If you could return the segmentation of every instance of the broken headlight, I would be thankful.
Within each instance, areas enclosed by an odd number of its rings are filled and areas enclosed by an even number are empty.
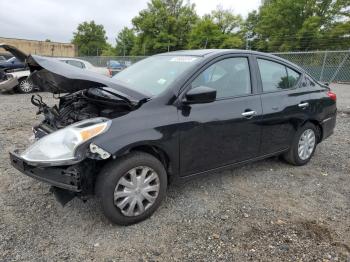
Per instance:
[[[105,118],[93,118],[87,120],[81,121],[45,136],[36,142],[23,152],[21,156],[23,159],[33,164],[38,163],[47,163],[51,165],[57,164],[58,165],[79,160],[76,154],[78,147],[93,138],[107,131],[112,121]]]

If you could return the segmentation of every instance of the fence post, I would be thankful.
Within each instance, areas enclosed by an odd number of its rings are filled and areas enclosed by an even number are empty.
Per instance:
[[[331,83],[335,78],[339,72],[340,70],[343,66],[348,58],[350,54],[350,52],[346,55],[345,56],[343,60],[340,64],[339,66],[332,77],[331,78],[329,82]]]
[[[323,63],[319,79],[320,82],[322,82],[324,70],[325,64],[327,57],[328,52],[326,51],[324,56]]]

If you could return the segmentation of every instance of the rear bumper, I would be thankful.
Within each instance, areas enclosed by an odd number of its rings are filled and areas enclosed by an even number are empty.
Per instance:
[[[321,124],[322,128],[322,140],[326,139],[328,137],[333,134],[336,123],[336,112],[335,114],[323,120]]]
[[[79,169],[74,166],[47,167],[41,167],[33,166],[29,164],[23,159],[19,156],[17,151],[12,151],[14,152],[10,152],[10,159],[12,166],[24,174],[28,176],[47,183],[51,185],[59,188],[68,190],[77,193],[82,191],[81,186],[81,173]]]

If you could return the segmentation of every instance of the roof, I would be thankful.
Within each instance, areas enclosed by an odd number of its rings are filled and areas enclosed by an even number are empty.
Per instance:
[[[273,58],[289,64],[294,66],[294,67],[299,69],[300,71],[304,71],[301,67],[285,59],[278,56],[273,55],[273,54],[255,51],[251,50],[235,49],[197,49],[195,50],[183,50],[175,51],[159,54],[160,55],[173,55],[194,56],[200,56],[202,57],[216,55],[233,53],[234,54],[251,54],[264,56]]]
[[[237,53],[260,53],[258,52],[249,50],[233,49],[198,49],[194,50],[181,50],[164,53],[163,53],[159,55],[180,55],[199,56],[205,56],[213,54],[228,53],[228,52]]]
[[[272,56],[274,56],[268,53],[266,53],[250,50],[236,49],[198,49],[194,50],[181,50],[175,51],[159,54],[160,55],[179,55],[198,56],[205,56],[217,54],[232,53],[242,53],[257,54]]]

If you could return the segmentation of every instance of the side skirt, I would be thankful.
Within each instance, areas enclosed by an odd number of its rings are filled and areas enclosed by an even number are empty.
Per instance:
[[[287,149],[281,150],[280,151],[265,155],[235,163],[223,166],[205,171],[200,172],[189,175],[184,177],[178,176],[171,181],[174,183],[182,183],[195,178],[199,176],[209,175],[213,173],[215,173],[236,167],[242,166],[248,163],[255,162],[264,159],[274,156],[276,156],[288,151],[289,149],[288,147]]]

